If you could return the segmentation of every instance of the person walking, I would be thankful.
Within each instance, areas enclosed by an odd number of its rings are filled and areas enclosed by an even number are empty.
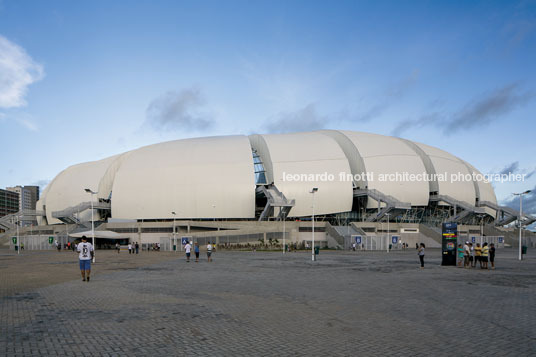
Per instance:
[[[199,253],[200,255],[199,245],[196,241],[194,245],[195,262],[198,262],[199,260]]]
[[[138,254],[139,254],[139,246],[138,242],[135,242],[135,253]]]
[[[424,263],[425,249],[425,245],[424,243],[420,243],[420,246],[418,248],[418,254],[420,261],[421,265],[421,269],[425,268],[424,267]]]
[[[90,279],[91,267],[91,260],[94,254],[94,248],[92,244],[87,242],[87,237],[82,235],[82,242],[77,245],[77,250],[79,253],[79,263],[82,279],[82,281],[87,281],[88,283]]]
[[[464,250],[462,246],[462,244],[458,244],[457,251],[457,265],[458,267],[462,267],[462,263],[464,262]]]
[[[129,255],[130,254],[132,254],[132,245],[129,241],[128,248]]]
[[[120,252],[120,246],[118,242],[116,242],[115,246],[115,250],[116,248],[118,255]]]
[[[213,248],[210,242],[208,242],[207,247],[207,258],[208,262],[211,262],[212,261],[212,257],[211,256]]]
[[[187,262],[191,261],[190,260],[191,249],[192,247],[188,241],[187,243],[184,248],[185,248],[186,258],[187,258]]]
[[[476,258],[475,265],[476,268],[476,263],[477,261],[482,269],[481,253],[482,255],[482,248],[480,247],[480,243],[477,243],[475,249],[475,260]]]
[[[489,249],[488,244],[489,243],[485,242],[482,247],[481,260],[481,268],[484,269],[488,269],[488,259]]]
[[[490,245],[489,254],[489,258],[491,265],[491,269],[494,270],[495,270],[494,259],[495,261],[495,248],[494,243],[491,243]]]

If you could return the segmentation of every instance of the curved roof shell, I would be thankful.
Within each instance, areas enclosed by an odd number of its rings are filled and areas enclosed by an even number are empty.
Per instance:
[[[249,136],[252,146],[260,156],[265,166],[267,182],[273,183],[288,199],[295,199],[295,205],[290,211],[289,216],[294,217],[310,216],[312,212],[313,198],[311,192],[312,188],[319,188],[315,196],[315,214],[325,214],[351,211],[353,198],[352,180],[340,180],[340,174],[344,173],[344,179],[351,171],[347,158],[342,150],[335,140],[319,132],[306,132],[302,133],[258,135]]]
[[[54,224],[61,223],[61,221],[52,217],[52,212],[64,210],[69,207],[75,206],[82,202],[97,201],[97,196],[88,194],[84,189],[88,188],[95,192],[103,175],[106,171],[111,162],[115,160],[117,156],[113,156],[102,160],[78,164],[69,167],[56,176],[54,180],[48,185],[45,191],[44,197],[41,198],[42,203],[46,208],[46,216],[48,224]],[[80,213],[80,220],[88,220],[91,216],[90,210]]]
[[[178,140],[152,145],[135,150],[119,158],[121,162],[114,166],[105,178],[110,182],[102,183],[102,187],[109,187],[112,175],[113,181],[111,190],[112,208],[112,217],[120,219],[191,218],[253,218],[255,210],[255,179],[251,148],[247,136],[223,136]]]
[[[496,202],[493,186],[487,182],[468,180],[450,180],[453,175],[469,175],[480,172],[468,163],[440,149],[403,139],[353,131],[322,130],[322,131],[285,134],[257,134],[249,136],[225,136],[183,139],[151,145],[101,160],[72,166],[59,173],[45,189],[38,203],[38,209],[45,208],[48,224],[62,223],[51,214],[92,199],[83,189],[88,188],[98,192],[98,198],[111,200],[111,214],[114,219],[162,219],[183,218],[200,219],[221,218],[238,219],[255,217],[255,171],[252,150],[256,151],[263,164],[267,183],[272,183],[289,199],[295,199],[295,206],[290,210],[289,217],[311,216],[312,212],[312,188],[318,188],[315,198],[315,213],[320,215],[352,211],[353,188],[374,189],[415,206],[428,206],[430,193],[449,196],[472,205],[479,201]],[[448,180],[425,180],[385,179],[398,173],[439,175],[446,174]],[[376,208],[378,203],[369,198],[369,208]],[[92,213],[85,211],[80,218],[85,220]]]
[[[429,186],[426,180],[408,180],[402,176],[397,177],[396,173],[421,174],[425,171],[425,167],[419,155],[403,141],[397,138],[367,133],[348,131],[324,131],[323,133],[335,139],[343,149],[346,154],[352,168],[352,174],[356,177],[355,186],[362,189],[374,189],[391,196],[402,202],[408,202],[415,206],[427,206],[429,198]],[[374,208],[377,203],[369,201],[369,208]],[[368,177],[363,177],[362,173],[368,173]]]

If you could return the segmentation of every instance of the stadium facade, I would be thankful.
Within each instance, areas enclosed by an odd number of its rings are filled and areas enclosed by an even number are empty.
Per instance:
[[[474,179],[481,173],[469,163],[447,152],[431,146],[395,137],[352,131],[323,130],[286,134],[263,134],[193,138],[154,144],[97,161],[78,164],[67,168],[56,176],[44,190],[38,203],[36,214],[39,225],[45,227],[66,224],[77,230],[91,219],[91,205],[95,220],[109,230],[121,233],[136,233],[139,240],[150,242],[169,229],[142,237],[139,221],[146,226],[162,226],[162,222],[173,223],[173,233],[188,221],[187,233],[194,234],[197,225],[201,237],[208,230],[224,230],[232,222],[253,231],[260,228],[265,231],[274,225],[273,221],[307,221],[313,213],[324,223],[334,225],[353,223],[363,225],[389,221],[396,227],[425,224],[433,228],[448,220],[467,226],[488,224],[505,225],[517,219],[517,212],[498,205],[492,185],[486,181]],[[523,217],[528,222],[532,217]]]

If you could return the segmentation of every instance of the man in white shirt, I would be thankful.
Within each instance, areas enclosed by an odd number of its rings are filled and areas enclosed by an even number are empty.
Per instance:
[[[188,263],[190,261],[191,249],[192,247],[190,243],[188,241],[187,244],[184,246],[186,254],[187,260]]]
[[[94,254],[94,249],[92,244],[87,242],[87,237],[82,235],[82,243],[77,244],[77,250],[79,253],[79,261],[81,273],[83,280],[89,282],[90,278],[91,266],[91,260]]]
[[[208,242],[207,247],[207,258],[208,262],[211,262],[212,260],[211,256],[213,248],[210,242]]]

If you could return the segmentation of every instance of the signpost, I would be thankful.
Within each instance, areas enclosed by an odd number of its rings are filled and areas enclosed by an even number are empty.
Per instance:
[[[356,245],[359,244],[359,246],[362,242],[362,236],[358,235],[352,235],[353,240],[355,241]]]
[[[393,235],[392,238],[392,243],[393,245],[398,244],[400,237],[398,236]]]
[[[192,237],[188,236],[185,236],[181,237],[181,250],[182,252],[182,247],[186,245],[188,243],[189,243]]]
[[[457,223],[453,222],[448,222],[442,224],[442,266],[450,266],[448,265],[456,266],[456,255],[457,233]]]

